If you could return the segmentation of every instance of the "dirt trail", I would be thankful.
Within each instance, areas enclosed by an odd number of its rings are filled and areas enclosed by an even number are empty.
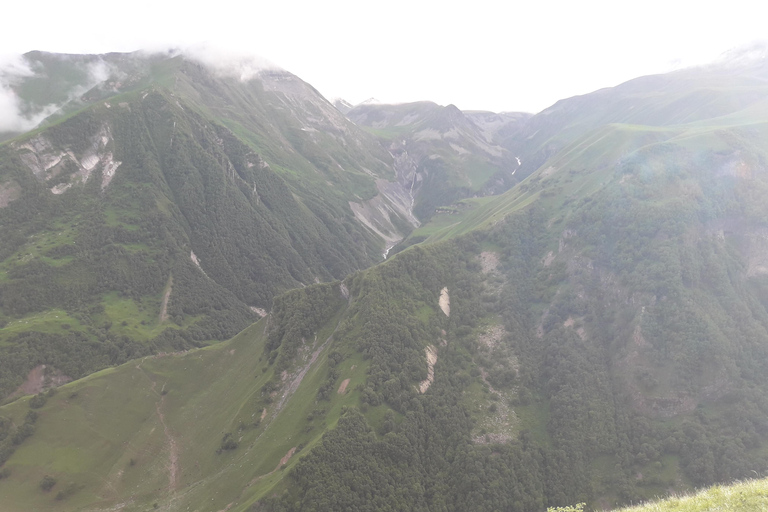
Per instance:
[[[160,324],[164,322],[168,319],[167,310],[167,306],[172,290],[172,286],[173,282],[172,279],[172,275],[169,276],[165,289],[161,305],[161,309],[159,317]]]
[[[267,477],[273,474],[286,464],[294,454],[298,447],[292,447],[280,461],[275,469],[267,473],[254,478],[249,482],[248,487],[253,485],[263,478]]]
[[[156,381],[152,379],[146,371],[142,369],[140,364],[135,367],[140,370],[151,382],[151,391],[159,395],[159,399],[156,403],[156,411],[164,431],[169,450],[169,458],[167,466],[169,477],[168,491],[172,492],[176,490],[178,486],[179,464],[179,452],[177,443],[172,434],[169,426],[167,425],[162,408],[165,400],[165,396],[163,392],[165,389],[165,383],[159,393],[156,389]]]
[[[168,465],[169,477],[169,481],[168,490],[172,492],[176,490],[178,483],[177,478],[179,466],[178,459],[178,447],[175,439],[174,439],[166,422],[161,408],[165,398],[163,395],[160,400],[156,403],[156,410],[164,430],[164,432],[169,448],[169,461]]]
[[[278,468],[284,466],[293,455],[295,452],[297,448],[293,446],[281,460],[278,466]]]
[[[268,431],[271,422],[275,419],[282,409],[286,402],[298,388],[302,380],[317,358],[329,342],[332,340],[340,325],[344,316],[342,313],[333,331],[328,337],[322,345],[315,350],[310,359],[296,376],[285,390],[281,398],[269,416],[262,432],[254,441],[249,451],[256,445],[260,437]],[[249,485],[252,485],[263,477],[273,473],[273,471],[266,475],[262,475],[253,479]],[[295,447],[284,458],[286,461],[295,452]],[[267,410],[263,409],[261,416],[262,422],[267,415]]]
[[[288,398],[296,391],[304,377],[316,360],[322,351],[332,338],[338,327],[338,323],[336,328],[328,338],[318,349],[314,351],[310,359],[291,382],[284,392],[273,413],[273,417],[277,415],[281,410]]]

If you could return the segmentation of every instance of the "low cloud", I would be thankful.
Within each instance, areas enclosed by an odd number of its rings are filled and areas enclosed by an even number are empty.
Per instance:
[[[28,62],[19,55],[2,55],[0,59],[0,132],[13,132],[24,131],[32,128],[39,122],[22,114],[22,108],[21,101],[11,87],[17,84],[25,78],[35,74]]]
[[[86,63],[75,56],[61,55],[61,59],[71,59],[73,66],[80,67],[87,77],[84,82],[73,86],[63,93],[67,99],[53,103],[42,105],[29,103],[20,98],[16,91],[23,85],[24,81],[45,76],[44,64],[20,55],[0,56],[0,132],[24,132],[32,129],[70,102],[78,101],[81,96],[92,88],[111,80],[121,80],[125,77],[121,71],[104,60],[100,59]],[[205,66],[220,76],[230,77],[243,81],[247,81],[257,76],[262,70],[277,70],[281,68],[268,60],[254,54],[236,50],[220,48],[207,44],[198,44],[180,48],[156,47],[142,51],[144,55],[163,54],[170,56],[179,55]]]
[[[768,41],[764,40],[758,40],[734,48],[726,52],[718,59],[719,63],[738,66],[741,65],[748,65],[764,61],[768,56]]]
[[[0,132],[24,132],[34,128],[68,103],[77,99],[90,89],[108,80],[114,72],[106,62],[99,60],[86,64],[74,64],[85,66],[86,82],[75,86],[65,92],[67,98],[62,102],[43,105],[33,105],[24,101],[15,91],[26,79],[45,76],[44,68],[39,62],[31,61],[20,55],[6,55],[0,57]]]
[[[281,68],[268,60],[255,54],[231,49],[218,48],[208,44],[199,44],[177,49],[176,53],[205,66],[221,76],[235,78],[244,82],[254,78],[261,70],[277,70]]]

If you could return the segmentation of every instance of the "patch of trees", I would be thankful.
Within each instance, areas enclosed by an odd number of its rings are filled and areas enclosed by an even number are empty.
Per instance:
[[[22,424],[14,427],[13,423],[10,419],[0,416],[0,469],[13,454],[18,446],[25,440],[34,434],[35,430],[35,424],[38,419],[38,414],[34,409],[30,400],[30,409],[27,413]],[[10,475],[9,470],[6,468],[0,473],[5,476]]]
[[[390,416],[376,432],[358,412],[350,411],[316,448],[296,465],[291,475],[294,486],[285,495],[261,501],[258,510],[537,510],[593,500],[612,493],[620,503],[645,499],[674,485],[681,472],[698,486],[747,477],[752,469],[767,467],[763,452],[768,422],[765,340],[766,313],[760,299],[738,284],[739,259],[724,246],[704,241],[692,247],[670,246],[668,239],[682,234],[678,223],[663,224],[663,231],[642,224],[625,233],[610,222],[629,222],[629,217],[616,211],[617,218],[595,214],[586,230],[595,230],[597,237],[570,241],[601,270],[609,268],[619,276],[611,290],[582,264],[541,266],[548,242],[544,212],[532,208],[496,226],[484,240],[502,248],[502,268],[507,282],[489,310],[501,314],[508,334],[503,342],[519,359],[519,373],[511,384],[518,392],[518,404],[545,416],[545,432],[523,432],[507,446],[471,444],[471,414],[460,403],[462,392],[478,375],[472,359],[478,357],[468,330],[486,311],[471,283],[478,276],[471,257],[477,252],[478,235],[444,245],[410,248],[386,263],[353,278],[349,287],[355,299],[336,336],[341,346],[358,348],[370,361],[368,378],[361,388],[362,407],[385,404],[404,416],[399,426]],[[674,392],[693,393],[706,384],[706,372],[724,372],[730,391],[705,399],[693,413],[680,413],[674,420],[660,421],[637,412],[615,362],[638,322],[631,302],[617,301],[611,293],[652,293],[665,293],[646,306],[640,324],[651,362],[671,366]],[[447,330],[448,347],[440,347],[434,383],[423,396],[416,391],[415,383],[426,377],[424,347],[442,337],[441,330]],[[437,293],[447,283],[451,294],[451,318],[436,313]],[[570,318],[576,318],[586,337],[563,325]],[[499,370],[492,385],[507,383],[502,366],[488,365]],[[601,200],[585,203],[585,208],[606,208]],[[656,270],[642,259],[657,260]],[[540,321],[544,332],[535,334]],[[630,237],[644,238],[637,245]]]

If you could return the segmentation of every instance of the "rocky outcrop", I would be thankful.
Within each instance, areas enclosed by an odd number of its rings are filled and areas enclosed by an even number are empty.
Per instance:
[[[39,180],[54,183],[49,190],[54,194],[61,194],[77,183],[86,183],[95,171],[101,174],[101,189],[103,190],[108,186],[122,162],[115,160],[111,148],[113,139],[109,126],[104,123],[98,131],[87,139],[90,143],[87,148],[78,154],[69,148],[57,148],[43,135],[37,136],[15,146],[22,161]]]

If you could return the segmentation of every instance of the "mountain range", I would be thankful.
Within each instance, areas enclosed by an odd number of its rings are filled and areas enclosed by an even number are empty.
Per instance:
[[[279,69],[223,69],[184,55],[135,53],[80,56],[32,52],[23,56],[25,71],[5,80],[18,99],[23,120],[46,116],[34,129],[5,132],[0,150],[0,387],[0,501],[3,510],[182,510],[217,511],[404,510],[537,510],[583,502],[596,510],[752,475],[768,468],[768,206],[768,76],[764,60],[730,62],[647,77],[559,102],[538,114],[465,111],[428,102],[398,104],[329,102],[300,78]]]

